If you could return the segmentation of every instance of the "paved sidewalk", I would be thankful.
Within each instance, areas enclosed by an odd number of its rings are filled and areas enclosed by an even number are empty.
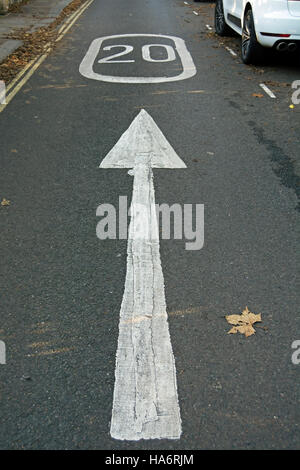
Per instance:
[[[42,27],[46,27],[52,23],[57,18],[61,12],[72,0],[30,0],[26,5],[22,6],[18,12],[12,12],[5,15],[0,15],[0,64],[9,55],[22,45],[22,41],[8,38],[10,34],[24,28],[31,33]]]

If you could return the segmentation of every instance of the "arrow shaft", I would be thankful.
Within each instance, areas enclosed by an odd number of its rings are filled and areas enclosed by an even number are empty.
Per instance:
[[[120,314],[119,334],[116,366],[113,408],[111,426],[111,434],[114,438],[124,440],[155,439],[179,439],[181,432],[181,421],[177,393],[175,363],[169,334],[165,298],[163,273],[160,260],[158,227],[155,209],[155,197],[151,164],[152,154],[138,154],[134,171],[134,179],[127,253],[127,270],[124,294]]]

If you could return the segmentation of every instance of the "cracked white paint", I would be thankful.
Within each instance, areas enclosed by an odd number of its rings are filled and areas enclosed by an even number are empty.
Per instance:
[[[131,210],[127,255],[127,270],[124,294],[120,314],[119,334],[115,376],[115,382],[111,428],[111,436],[116,439],[125,440],[154,439],[179,439],[181,434],[181,422],[177,391],[175,363],[171,345],[166,308],[163,274],[160,257],[158,228],[155,209],[155,200],[152,167],[185,168],[185,165],[177,155],[146,111],[142,110],[116,145],[99,166],[105,168],[113,167],[134,168],[134,182],[131,208],[144,206],[144,214]],[[150,236],[145,238],[140,237],[139,226],[145,219],[146,214]]]

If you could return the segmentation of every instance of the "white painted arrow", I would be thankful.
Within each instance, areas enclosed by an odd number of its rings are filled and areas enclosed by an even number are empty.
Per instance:
[[[181,420],[177,394],[176,373],[168,326],[164,287],[164,281],[160,258],[158,225],[156,215],[152,168],[187,168],[173,149],[148,113],[143,109],[102,162],[99,168],[134,168],[134,179],[127,253],[127,270],[124,294],[120,314],[119,334],[115,376],[115,382],[111,428],[111,436],[116,439],[125,440],[154,439],[179,439],[181,432]]]

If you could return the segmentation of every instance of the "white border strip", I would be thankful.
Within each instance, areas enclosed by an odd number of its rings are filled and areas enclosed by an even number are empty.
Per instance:
[[[227,46],[225,47],[228,52],[234,57],[237,57],[237,53],[233,51],[230,47]]]
[[[276,95],[263,83],[261,83],[260,86],[269,96],[270,98],[275,99],[276,99]]]

